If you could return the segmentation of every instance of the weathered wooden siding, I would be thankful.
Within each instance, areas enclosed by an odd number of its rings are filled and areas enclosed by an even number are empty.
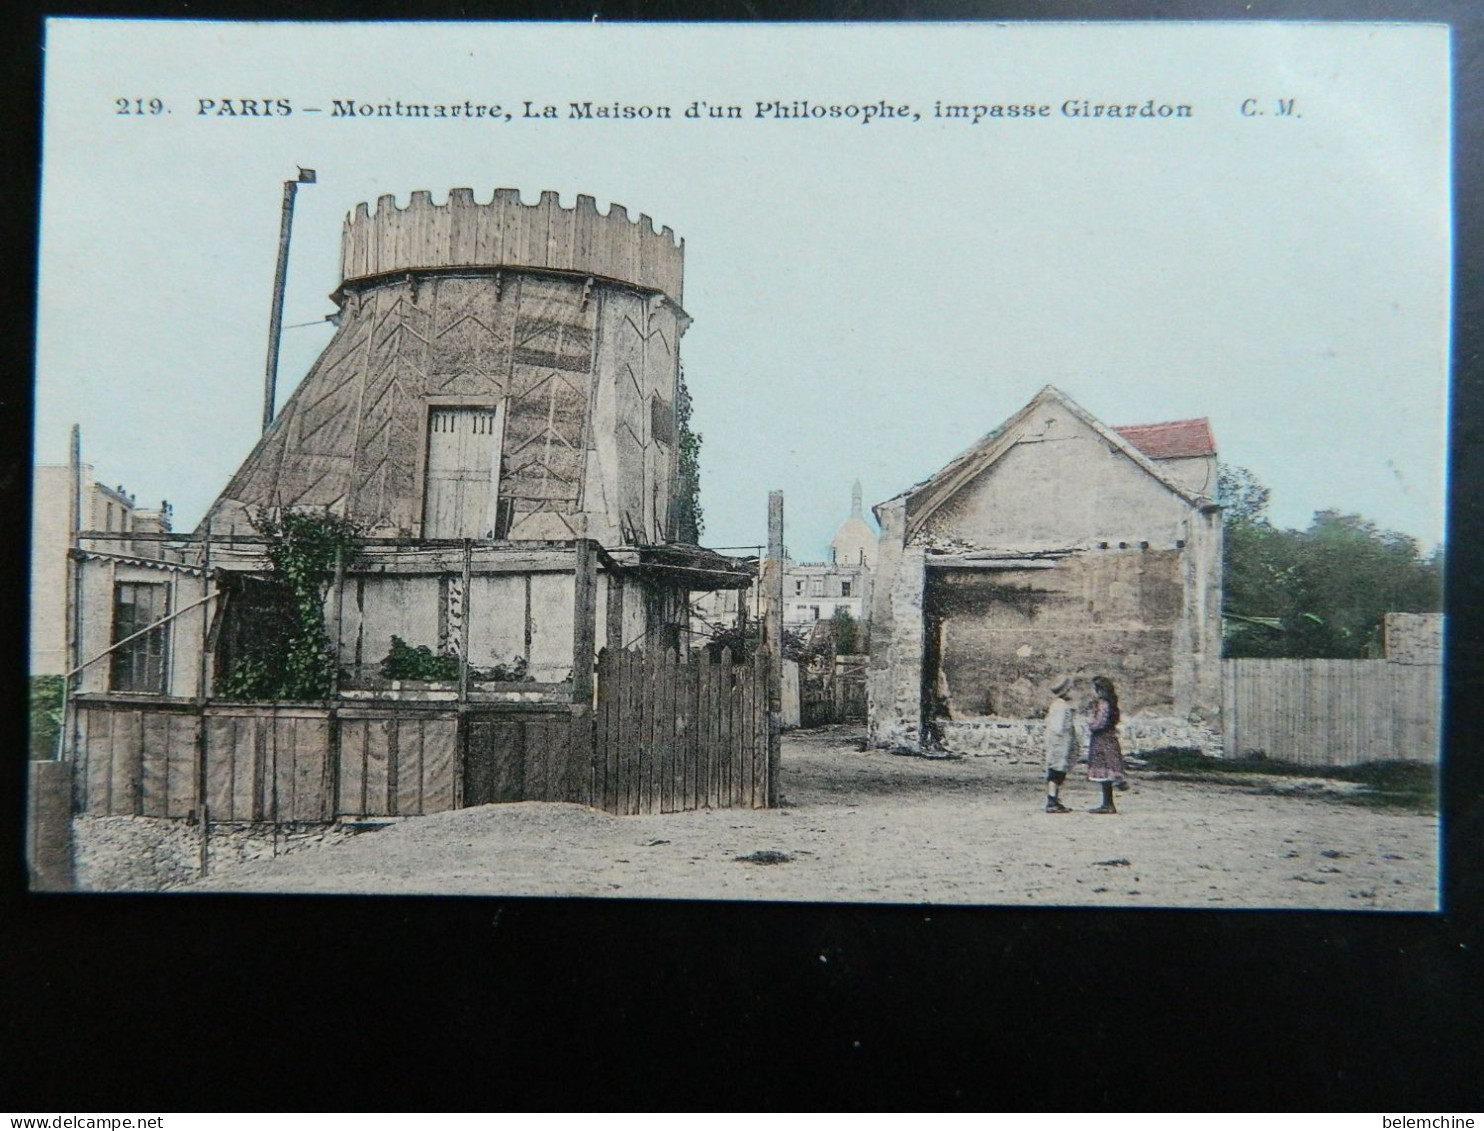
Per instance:
[[[604,650],[599,659],[591,794],[593,806],[618,814],[648,814],[705,808],[766,807],[768,794],[767,669],[760,655],[734,665],[727,654],[718,662],[682,662],[667,654]]]
[[[414,715],[368,712],[362,716],[343,711],[339,721],[338,775],[335,812],[339,815],[374,816],[420,815],[452,809],[457,805],[458,774],[457,757],[459,743],[457,714],[420,714]]]
[[[128,704],[91,701],[77,705],[82,757],[81,811],[90,815],[134,815],[186,818],[199,808],[203,752],[205,801],[215,822],[323,822],[338,816],[412,816],[494,801],[549,800],[587,802],[590,768],[586,745],[571,743],[571,709],[557,703],[543,710],[497,708],[466,713],[462,722],[456,710],[229,705],[213,704],[202,713],[190,705]]]
[[[617,244],[654,242],[670,249],[669,267],[654,273],[660,259],[647,255],[622,263],[598,254],[597,265],[622,270],[618,274],[578,267],[597,246],[549,255],[544,234],[539,255],[501,241],[505,204],[470,205],[429,211],[438,221],[403,223],[425,206],[400,211],[388,205],[349,229],[346,238],[362,249],[350,254],[338,332],[207,514],[214,530],[248,530],[251,510],[260,507],[326,508],[354,519],[373,533],[429,537],[448,533],[448,524],[424,509],[446,501],[440,487],[440,433],[429,431],[430,414],[480,410],[499,415],[498,505],[510,516],[506,537],[514,541],[570,540],[582,528],[605,544],[662,540],[676,458],[673,433],[679,338],[686,320],[679,308],[680,248],[641,225],[598,219]],[[458,232],[464,218],[479,228],[493,222],[494,242],[480,251]],[[550,222],[571,224],[573,213],[555,208]],[[450,265],[448,254],[476,259]],[[393,260],[401,265],[394,274],[380,269]],[[513,215],[533,212],[515,201]],[[560,260],[560,274],[545,270]],[[436,273],[412,277],[420,267]]]
[[[1229,757],[1242,757],[1259,752],[1272,759],[1304,765],[1346,765],[1395,760],[1434,762],[1440,758],[1442,668],[1375,660],[1273,660],[1241,659],[1222,661],[1224,744]]]
[[[530,800],[587,802],[586,759],[571,741],[572,724],[570,710],[555,712],[515,712],[470,716],[464,760],[464,805]]]
[[[497,266],[544,268],[625,280],[666,293],[681,303],[684,250],[668,227],[657,232],[647,215],[631,221],[624,205],[613,204],[606,213],[599,213],[592,196],[578,195],[575,210],[561,207],[557,192],[546,191],[534,205],[524,205],[519,189],[495,188],[491,202],[478,204],[470,188],[451,189],[446,204],[434,204],[428,191],[413,191],[406,207],[398,209],[394,195],[380,196],[373,212],[367,204],[359,204],[343,226],[341,277],[348,280],[424,267]]]

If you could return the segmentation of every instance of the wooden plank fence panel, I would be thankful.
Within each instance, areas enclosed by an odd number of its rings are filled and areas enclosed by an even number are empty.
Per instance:
[[[162,712],[142,712],[141,755],[141,786],[138,812],[144,816],[163,817],[167,815],[168,773],[171,716]]]
[[[185,818],[196,805],[197,779],[196,767],[201,720],[196,714],[175,713],[170,716],[169,729],[169,745],[166,758],[165,815],[171,818]]]
[[[667,651],[663,656],[659,671],[656,723],[657,760],[660,768],[660,811],[668,814],[677,810],[675,783],[675,698],[678,664]]]
[[[78,735],[79,749],[85,753],[84,782],[84,812],[90,815],[106,815],[109,772],[108,758],[110,749],[107,737],[111,712],[101,709],[79,707],[78,712]]]
[[[447,811],[456,807],[456,776],[458,745],[458,723],[455,718],[424,720],[422,741],[423,781],[421,812],[428,813]]]
[[[570,739],[570,719],[562,717],[539,715],[528,718],[525,723],[523,736],[523,758],[526,769],[525,780],[525,798],[531,800],[566,801],[566,787],[564,778],[567,746]]]
[[[624,764],[623,774],[625,782],[625,805],[622,812],[636,816],[641,810],[641,752],[642,730],[640,723],[639,710],[642,699],[642,657],[634,652],[625,655],[623,681],[625,689],[625,700],[623,714],[623,742],[622,753]]]
[[[661,778],[658,744],[658,714],[657,710],[662,664],[662,657],[654,651],[645,651],[645,679],[641,709],[644,720],[644,744],[642,753],[645,769],[646,794],[644,812],[650,814],[661,812]]]
[[[748,659],[748,686],[749,690],[748,713],[748,728],[746,746],[748,793],[748,806],[755,808],[760,807],[760,783],[758,745],[758,738],[760,726],[760,704],[764,697],[760,666],[760,655],[755,651]]]
[[[364,815],[366,804],[365,790],[366,740],[367,721],[363,719],[341,719],[337,793],[338,801],[336,809],[338,815]]]
[[[388,790],[389,782],[394,780],[390,766],[391,746],[389,734],[394,722],[384,719],[367,720],[364,769],[365,815],[374,816],[393,815],[390,808]]]
[[[1222,661],[1224,732],[1228,756],[1239,757],[1259,753],[1274,759],[1302,765],[1353,765],[1371,761],[1400,760],[1435,762],[1439,756],[1441,701],[1441,666],[1405,665],[1383,660],[1242,660]]]
[[[713,675],[715,668],[709,656],[701,656],[698,666],[698,699],[697,716],[698,738],[698,772],[696,808],[710,808],[712,803],[712,755],[714,747],[715,717],[714,684]]]
[[[210,807],[213,819],[223,820],[230,819],[233,808],[232,754],[241,741],[252,741],[252,727],[256,720],[227,716],[207,716],[207,729],[205,778],[206,792],[205,804]]]
[[[110,745],[110,812],[114,815],[135,815],[139,813],[142,770],[142,713],[138,711],[115,712]]]
[[[598,655],[593,723],[593,765],[589,802],[593,807],[606,810],[606,765],[604,761],[607,748],[608,708],[609,690],[607,682],[609,648],[602,648]]]
[[[424,722],[421,718],[396,719],[398,766],[396,790],[397,812],[402,815],[421,815],[423,811],[423,748]]]
[[[722,807],[730,807],[733,802],[732,792],[735,709],[735,690],[732,675],[732,653],[729,648],[722,651],[719,675],[720,699],[718,717],[720,736],[718,755],[718,804]]]
[[[228,793],[230,804],[224,811],[213,806],[213,816],[223,820],[237,819],[259,821],[270,818],[265,798],[271,796],[271,788],[265,783],[268,733],[266,727],[251,724],[245,728],[234,728],[240,736],[245,733],[251,742],[243,747],[234,746],[218,755],[227,759],[226,775],[229,780]]]
[[[553,765],[561,780],[542,778],[533,768],[527,790],[566,789],[565,797],[588,798],[591,804],[617,814],[663,813],[702,808],[767,805],[767,669],[763,656],[735,660],[728,651],[714,660],[703,655],[679,656],[663,651],[629,652],[611,648],[599,656],[597,706],[591,727],[595,745],[590,762],[585,750],[572,745],[570,728],[564,742],[534,735],[526,744],[528,757],[535,760],[543,749],[560,753],[563,760]]]
[[[698,666],[693,662],[684,662],[685,657],[683,653],[676,667],[675,714],[676,806],[681,811],[694,809],[695,755],[694,732],[695,708],[695,674]]]
[[[725,802],[723,753],[725,748],[726,722],[726,690],[722,675],[723,671],[721,656],[707,666],[710,683],[710,738],[708,764],[708,804],[714,808],[722,808]]]
[[[330,751],[330,721],[327,717],[301,717],[293,720],[292,737],[294,754],[295,782],[293,819],[297,821],[316,822],[328,819],[331,814],[331,809],[327,770]]]

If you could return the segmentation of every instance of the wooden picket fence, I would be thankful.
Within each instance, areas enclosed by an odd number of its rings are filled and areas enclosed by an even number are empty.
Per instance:
[[[603,650],[598,663],[591,805],[616,814],[651,814],[706,808],[767,807],[769,795],[768,675],[765,657],[759,653],[734,663],[728,650],[715,662],[703,656],[687,660],[670,653]]]

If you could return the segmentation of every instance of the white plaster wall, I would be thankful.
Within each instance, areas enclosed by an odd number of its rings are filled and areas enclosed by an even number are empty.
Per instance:
[[[567,678],[573,665],[574,597],[574,578],[572,574],[531,574],[531,655],[528,659],[530,675],[538,682],[559,682]]]
[[[347,579],[343,610],[342,654],[348,662],[354,659],[356,642],[359,635],[363,669],[373,673],[391,649],[391,636],[396,635],[413,647],[424,646],[437,650],[439,586],[437,576],[374,575]]]
[[[478,667],[486,667],[496,664],[508,664],[516,658],[525,656],[525,608],[526,576],[519,574],[471,576],[465,613],[468,627],[469,663]]]
[[[118,582],[136,582],[167,585],[170,589],[169,612],[175,612],[205,596],[207,579],[182,573],[93,559],[82,562],[80,659],[86,661],[105,652],[113,641],[114,585]],[[191,698],[198,694],[202,637],[215,603],[209,602],[178,615],[168,625],[167,695]],[[112,657],[104,656],[80,671],[75,687],[78,692],[109,692]]]

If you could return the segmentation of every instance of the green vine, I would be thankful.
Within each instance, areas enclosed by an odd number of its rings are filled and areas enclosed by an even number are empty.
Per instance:
[[[353,554],[359,545],[360,529],[353,522],[328,514],[262,512],[251,517],[252,526],[268,540],[269,582],[284,616],[268,617],[247,636],[240,654],[236,655],[219,691],[223,699],[313,701],[330,696],[337,659],[324,625],[324,604],[337,553]]]

